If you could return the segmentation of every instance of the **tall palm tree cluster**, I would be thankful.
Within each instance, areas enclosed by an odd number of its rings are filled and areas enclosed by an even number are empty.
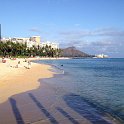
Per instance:
[[[0,56],[8,57],[12,56],[10,57],[27,57],[25,56],[29,57],[33,56],[33,57],[37,56],[44,57],[59,57],[61,54],[61,50],[59,49],[54,49],[50,46],[46,45],[45,47],[35,46],[31,46],[33,47],[28,48],[26,43],[18,43],[18,42],[16,43],[9,41],[4,42],[0,41]]]

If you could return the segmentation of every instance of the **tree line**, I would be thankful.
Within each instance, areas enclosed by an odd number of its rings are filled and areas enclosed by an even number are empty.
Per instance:
[[[0,56],[5,57],[27,57],[25,56],[29,57],[33,57],[37,56],[44,57],[57,57],[61,56],[61,49],[54,49],[50,46],[46,45],[45,47],[35,46],[33,44],[33,46],[29,48],[26,43],[13,42],[9,41],[4,42],[0,41]]]

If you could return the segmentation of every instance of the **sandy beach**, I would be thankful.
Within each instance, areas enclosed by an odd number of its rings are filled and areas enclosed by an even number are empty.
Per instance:
[[[2,103],[6,101],[7,99],[13,95],[28,91],[30,90],[37,89],[40,85],[38,81],[39,78],[49,78],[53,76],[53,73],[49,71],[48,71],[51,67],[48,65],[44,65],[33,63],[31,61],[31,68],[27,70],[28,64],[27,62],[24,62],[24,59],[19,59],[13,60],[7,59],[7,62],[5,63],[0,62],[0,103]],[[15,67],[18,63],[19,60],[20,62],[20,64],[18,68],[15,68]],[[31,59],[33,58],[29,59],[27,60],[33,60]]]

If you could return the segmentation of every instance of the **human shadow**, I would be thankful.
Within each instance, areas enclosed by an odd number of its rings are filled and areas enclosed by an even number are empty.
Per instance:
[[[59,124],[55,118],[48,112],[45,108],[36,98],[32,93],[29,93],[30,98],[32,99],[37,106],[41,111],[42,112],[43,112],[48,119],[49,119],[52,124]]]
[[[92,124],[111,124],[111,123],[107,121],[104,119],[103,119],[102,115],[98,112],[97,108],[93,107],[90,103],[87,103],[89,102],[81,97],[81,96],[73,94],[73,93],[69,94],[68,94],[64,96],[63,97],[63,98],[67,105],[82,116],[83,117],[90,121]]]
[[[22,117],[20,112],[17,106],[16,101],[15,99],[11,98],[9,99],[13,112],[16,119],[17,124],[25,124]]]
[[[59,107],[55,108],[67,118],[71,121],[69,122],[72,122],[74,124],[79,124],[79,122],[77,121],[72,117],[65,111],[61,108]]]

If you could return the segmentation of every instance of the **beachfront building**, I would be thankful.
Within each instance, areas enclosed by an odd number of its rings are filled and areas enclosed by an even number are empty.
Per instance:
[[[27,42],[26,40],[26,44],[28,48],[30,48],[34,46],[38,46],[38,44],[36,42],[28,40]]]
[[[15,41],[21,43],[25,43],[30,41],[34,42],[39,45],[40,43],[40,36],[31,36],[33,37],[25,38],[12,38],[12,42]]]
[[[3,42],[11,41],[11,38],[4,38],[4,37],[0,40]]]
[[[51,48],[55,49],[59,49],[59,44],[54,42],[46,41],[48,42],[44,42],[39,45],[42,47],[51,46]]]
[[[39,37],[41,36],[32,36],[31,38],[30,36],[30,41],[36,42],[36,44],[40,45],[41,38]]]
[[[30,39],[28,38],[23,38],[19,37],[21,38],[17,37],[19,38],[13,37],[15,38],[11,38],[11,42],[18,43],[16,42],[21,43],[25,43]]]

